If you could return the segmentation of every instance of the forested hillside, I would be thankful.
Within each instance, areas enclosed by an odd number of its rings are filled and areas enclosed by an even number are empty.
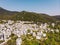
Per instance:
[[[48,15],[49,14],[44,14],[40,13],[40,14],[32,12],[23,11],[19,12],[15,11],[9,11],[0,7],[0,17],[1,21],[2,19],[6,20],[4,19],[9,20],[17,20],[28,21],[41,22],[55,22],[57,20],[55,18]]]

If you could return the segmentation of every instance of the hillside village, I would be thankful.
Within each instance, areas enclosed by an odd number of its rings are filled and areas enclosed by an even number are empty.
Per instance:
[[[60,45],[60,2],[59,4],[60,0],[0,0],[0,45]]]
[[[29,21],[20,21],[19,19],[18,21],[13,21],[13,20],[2,20],[0,21],[0,41],[1,43],[0,44],[2,44],[3,42],[7,41],[9,38],[11,38],[11,35],[13,34],[18,37],[17,38],[15,43],[16,43],[16,45],[22,45],[23,42],[23,36],[25,36],[26,37],[27,36],[27,39],[29,37],[29,39],[34,39],[34,38],[38,40],[42,40],[43,39],[43,40],[47,40],[49,38],[47,37],[47,33],[52,32],[52,33],[55,33],[56,32],[56,33],[59,33],[59,29],[57,28],[55,29],[54,28],[56,24],[55,23],[51,23],[52,28],[50,28],[50,25],[48,23],[41,23],[38,25],[38,24],[33,23],[33,21],[32,22],[29,22]],[[30,36],[30,37],[29,36]]]

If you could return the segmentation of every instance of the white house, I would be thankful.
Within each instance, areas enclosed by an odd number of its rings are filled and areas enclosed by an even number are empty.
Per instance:
[[[0,33],[0,40],[4,40],[4,34],[2,33]]]
[[[16,45],[21,45],[22,43],[22,39],[21,38],[17,38],[16,41]]]

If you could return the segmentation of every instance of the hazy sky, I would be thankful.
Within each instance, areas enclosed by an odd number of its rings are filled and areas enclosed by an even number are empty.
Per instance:
[[[2,7],[8,10],[15,11],[23,11],[23,10],[32,12],[45,13],[51,15],[59,15],[60,13],[60,0],[0,0],[0,7]]]

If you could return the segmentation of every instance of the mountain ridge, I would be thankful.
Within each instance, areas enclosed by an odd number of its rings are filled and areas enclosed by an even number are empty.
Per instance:
[[[9,19],[13,20],[17,20],[28,21],[41,22],[55,22],[56,20],[56,18],[52,16],[50,16],[47,14],[40,13],[42,14],[33,12],[22,11],[20,12],[15,11],[11,11],[4,9],[0,7],[0,19],[3,20],[1,19],[11,20]],[[3,16],[2,17],[2,15],[3,15]]]

